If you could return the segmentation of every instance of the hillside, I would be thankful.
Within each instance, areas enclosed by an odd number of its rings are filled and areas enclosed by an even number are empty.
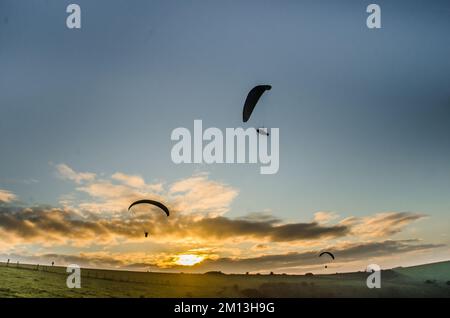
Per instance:
[[[67,275],[64,267],[46,267],[40,266],[38,271],[36,265],[18,265],[0,263],[0,297],[450,297],[450,261],[404,268],[382,271],[382,289],[368,289],[366,285],[367,273],[362,272],[341,274],[313,276],[295,275],[239,275],[209,274],[185,274],[153,273],[88,269],[82,269],[82,280],[80,289],[70,289],[66,287],[66,281]]]

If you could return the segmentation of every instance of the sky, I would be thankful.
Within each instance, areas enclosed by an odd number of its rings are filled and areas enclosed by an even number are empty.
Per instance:
[[[377,1],[381,8],[382,29],[368,29],[366,25],[368,1],[132,1],[0,0],[0,261],[78,263],[83,266],[163,271],[289,272],[294,273],[360,270],[375,262],[385,267],[402,266],[450,259],[450,253],[450,67],[450,4],[446,1]],[[178,127],[193,129],[194,119],[202,119],[204,127],[248,127],[259,125],[280,128],[280,169],[275,175],[261,175],[257,164],[173,164],[171,132]],[[247,92],[257,84],[271,84],[249,123],[242,123],[242,108]],[[148,206],[131,215],[126,209],[133,200],[145,197],[160,199],[174,211],[167,220]],[[74,31],[66,28],[66,6],[72,2],[81,6],[82,28]],[[316,257],[323,250],[333,251],[337,258],[324,270],[325,259]],[[145,230],[150,232],[149,238],[142,237]]]

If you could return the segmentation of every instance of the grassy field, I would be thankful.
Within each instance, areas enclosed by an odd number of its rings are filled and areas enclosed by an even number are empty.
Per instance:
[[[82,269],[81,289],[70,289],[66,287],[67,274],[64,267],[48,267],[32,265],[0,264],[0,297],[100,297],[104,298],[115,297],[218,297],[222,298],[227,297],[450,297],[450,261],[405,268],[382,271],[382,285],[380,289],[370,289],[366,287],[366,279],[368,274],[363,272],[342,274],[310,276],[296,275],[238,275],[208,274],[185,274],[153,273],[89,269]]]

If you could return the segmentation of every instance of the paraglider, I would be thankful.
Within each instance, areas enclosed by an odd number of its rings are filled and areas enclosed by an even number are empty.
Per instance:
[[[247,122],[250,118],[259,100],[266,90],[271,90],[272,87],[269,85],[259,85],[251,89],[246,98],[243,110],[243,123]],[[256,129],[257,133],[264,136],[269,136],[269,133],[267,129],[263,127],[261,127]]]
[[[271,90],[272,87],[269,85],[258,85],[251,89],[246,99],[243,110],[243,122],[247,122],[250,118],[252,114],[254,109],[260,98],[266,90]]]
[[[257,128],[256,131],[260,134],[265,136],[269,136],[269,133],[266,128]]]
[[[165,205],[160,202],[153,200],[143,199],[145,200],[139,200],[134,202],[129,206],[128,210],[129,212],[131,208],[136,205],[143,204],[148,204],[153,205],[158,207],[165,212],[168,217],[170,215],[169,210]]]
[[[143,204],[147,204],[155,206],[161,209],[166,215],[168,217],[170,214],[169,210],[165,205],[160,202],[153,200],[145,199],[143,200],[139,200],[134,202],[129,206],[128,210],[129,212],[131,208],[137,205]],[[144,234],[146,238],[148,237],[149,233],[150,232],[145,231]]]
[[[334,255],[330,252],[323,252],[318,256],[320,257],[324,255],[324,254],[328,254],[333,260],[335,259]]]
[[[326,252],[324,252],[320,253],[319,257],[321,257],[326,254],[330,256],[334,261],[335,257],[331,252],[324,251]],[[327,268],[327,265],[325,265],[325,268]]]

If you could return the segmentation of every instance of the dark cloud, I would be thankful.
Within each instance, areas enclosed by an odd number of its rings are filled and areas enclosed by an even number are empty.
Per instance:
[[[231,219],[224,217],[217,217],[200,220],[192,224],[191,232],[196,233],[203,237],[204,236],[214,237],[218,239],[223,239],[244,236],[258,238],[262,239],[266,238],[270,241],[275,242],[286,242],[291,241],[313,239],[342,237],[350,232],[350,228],[344,225],[324,226],[315,222],[305,223],[275,224],[273,219],[257,221],[259,220]]]
[[[0,229],[7,234],[11,234],[23,240],[34,240],[57,241],[70,239],[83,241],[88,240],[102,241],[118,237],[135,238],[141,237],[144,229],[159,237],[172,236],[181,238],[189,236],[204,239],[231,239],[239,237],[248,237],[258,239],[264,239],[274,242],[283,242],[300,240],[343,237],[350,232],[350,228],[345,225],[324,226],[315,222],[307,223],[301,223],[279,224],[280,220],[263,216],[259,219],[254,215],[247,219],[231,219],[224,217],[205,218],[199,219],[191,215],[178,214],[169,220],[156,215],[150,214],[131,217],[127,212],[122,216],[106,218],[99,218],[96,214],[84,212],[83,216],[71,210],[65,210],[48,207],[18,208],[8,207],[0,207]]]
[[[87,218],[83,218],[72,211],[58,209],[47,207],[19,208],[0,207],[0,229],[7,234],[11,234],[17,238],[27,241],[39,240],[52,242],[70,239],[75,240],[99,240],[112,234],[130,236],[138,234],[127,228],[125,223],[118,220],[101,220],[92,215]]]
[[[252,239],[268,242],[287,242],[307,240],[330,239],[344,237],[351,235],[361,236],[386,237],[398,233],[407,225],[426,216],[421,214],[402,212],[381,213],[373,216],[361,218],[354,217],[348,218],[334,225],[326,225],[315,222],[291,223],[284,223],[280,220],[266,214],[252,214],[243,218],[233,219],[225,217],[206,217],[202,218],[189,214],[176,213],[169,218],[157,213],[145,213],[132,216],[128,213],[119,214],[115,216],[101,217],[97,214],[85,211],[81,214],[72,210],[44,206],[25,208],[4,205],[0,205],[0,230],[6,235],[10,234],[23,241],[41,241],[56,242],[68,240],[83,242],[87,241],[104,242],[119,238],[137,238],[142,237],[144,231],[148,231],[153,236],[157,238],[179,238],[192,237],[205,240]]]
[[[418,220],[425,218],[425,214],[406,212],[387,212],[385,213],[380,213],[373,216],[359,218],[357,217],[350,217],[340,222],[340,224],[348,226],[352,228],[352,233],[358,236],[368,236],[381,238],[391,236],[400,232],[408,225]]]
[[[237,218],[237,219],[246,221],[261,222],[271,223],[274,224],[279,223],[282,221],[280,219],[276,218],[271,214],[263,212],[252,212],[242,217]]]

